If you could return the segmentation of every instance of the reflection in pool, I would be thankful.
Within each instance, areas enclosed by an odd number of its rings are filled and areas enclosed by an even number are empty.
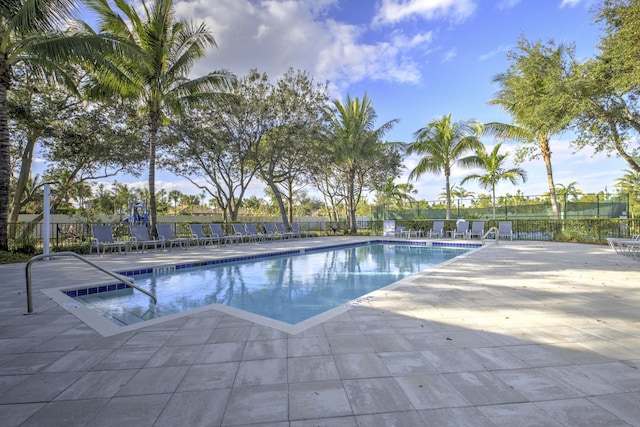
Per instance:
[[[239,262],[233,262],[179,270],[170,274],[134,276],[136,285],[149,290],[158,296],[158,304],[154,306],[147,296],[132,289],[95,294],[79,297],[91,307],[117,323],[127,325],[212,304],[222,304],[291,324],[296,324],[430,267],[441,263],[469,250],[468,248],[455,248],[382,243],[361,245]]]

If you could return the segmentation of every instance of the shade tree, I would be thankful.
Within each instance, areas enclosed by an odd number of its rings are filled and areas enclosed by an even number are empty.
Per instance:
[[[291,210],[284,204],[288,196],[288,206],[293,206],[292,193],[287,189],[294,189],[294,182],[299,184],[307,179],[309,167],[315,157],[313,153],[319,149],[320,142],[324,141],[325,125],[323,121],[325,107],[328,99],[326,83],[316,82],[306,71],[289,69],[284,75],[277,79],[270,94],[265,98],[266,107],[263,113],[267,119],[265,131],[262,136],[253,160],[259,165],[258,174],[260,179],[272,193],[285,226],[289,224]],[[283,190],[289,192],[285,197]]]
[[[573,99],[573,78],[577,72],[578,64],[575,58],[575,46],[556,45],[552,40],[546,43],[541,41],[532,42],[521,36],[518,40],[516,48],[508,52],[507,57],[510,63],[506,71],[495,76],[493,82],[498,85],[499,89],[489,103],[497,106],[511,116],[511,123],[490,123],[485,126],[485,133],[494,135],[500,140],[513,140],[519,143],[516,153],[516,161],[542,158],[546,169],[548,185],[554,218],[559,219],[559,212],[553,176],[550,142],[552,137],[560,134],[567,130],[577,114],[577,106]]]
[[[597,152],[613,154],[625,160],[632,170],[640,173],[640,164],[638,158],[640,151],[639,139],[640,135],[640,90],[638,83],[640,76],[640,5],[637,1],[618,0],[601,2],[595,9],[595,20],[602,25],[603,31],[599,45],[599,53],[593,58],[583,63],[575,80],[575,101],[580,107],[578,118],[573,124],[578,136],[576,143],[578,147],[590,146]]]

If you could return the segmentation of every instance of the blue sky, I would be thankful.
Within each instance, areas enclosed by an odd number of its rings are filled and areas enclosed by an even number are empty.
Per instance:
[[[290,67],[308,70],[318,81],[329,81],[332,98],[361,97],[366,93],[372,100],[381,124],[392,119],[401,120],[386,137],[391,141],[411,142],[413,133],[434,119],[450,113],[455,120],[510,121],[498,108],[487,104],[497,90],[491,79],[508,68],[506,56],[521,34],[531,41],[552,39],[557,43],[576,43],[578,58],[584,59],[594,56],[601,32],[591,12],[595,2],[587,0],[318,0],[209,0],[181,1],[175,0],[177,17],[204,21],[212,32],[218,44],[193,70],[194,77],[223,67],[243,77],[253,67],[275,79]],[[595,192],[612,188],[615,178],[622,176],[627,167],[624,161],[601,154],[594,157],[590,151],[575,152],[570,146],[571,135],[560,135],[551,143],[555,182],[566,185],[575,181],[584,192]],[[541,159],[520,164],[528,171],[529,181],[519,187],[526,195],[542,194],[548,190],[544,166]],[[435,200],[444,188],[444,177],[426,174],[414,182],[420,199]],[[165,172],[158,172],[158,187],[170,190],[176,188],[186,193],[199,193],[192,184]],[[516,188],[508,183],[498,187],[498,194],[515,193]],[[406,175],[397,181],[403,182],[418,159],[406,158]],[[452,179],[453,184],[459,182],[468,171],[455,170]],[[476,192],[485,192],[469,182],[463,188]],[[252,193],[262,196],[261,187],[256,185]],[[487,146],[492,146],[493,140],[483,140]],[[144,171],[139,185],[145,185]]]

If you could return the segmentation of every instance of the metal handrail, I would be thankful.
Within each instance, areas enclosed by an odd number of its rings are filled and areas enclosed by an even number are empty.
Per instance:
[[[157,297],[152,293],[134,284],[133,281],[119,274],[109,271],[76,253],[69,251],[64,252],[57,252],[53,253],[36,255],[27,262],[26,267],[26,287],[27,295],[28,313],[33,313],[33,311],[31,276],[31,264],[36,261],[45,258],[52,258],[56,256],[72,256],[101,271],[137,290],[151,297],[154,303],[157,304]]]
[[[494,233],[495,237],[495,244],[498,244],[499,240],[499,232],[498,228],[494,226],[495,227],[491,227],[484,235],[482,239],[483,244],[485,240],[490,233]]]

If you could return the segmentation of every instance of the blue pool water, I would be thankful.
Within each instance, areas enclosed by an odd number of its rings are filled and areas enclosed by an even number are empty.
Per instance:
[[[158,304],[154,305],[150,298],[140,292],[129,289],[79,296],[88,306],[120,325],[127,325],[212,304],[222,304],[291,324],[296,324],[430,267],[441,263],[469,250],[465,248],[422,246],[403,244],[368,244],[285,256],[275,256],[252,261],[234,262],[177,270],[169,274],[146,274],[133,277],[137,285],[152,292],[157,296]]]

